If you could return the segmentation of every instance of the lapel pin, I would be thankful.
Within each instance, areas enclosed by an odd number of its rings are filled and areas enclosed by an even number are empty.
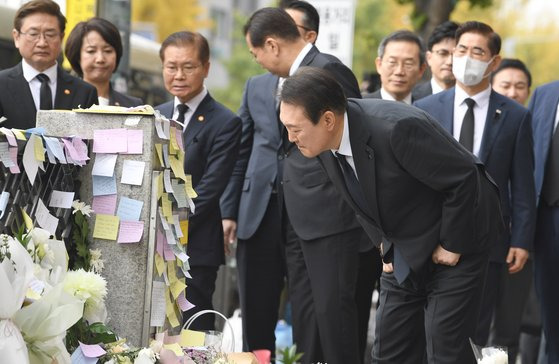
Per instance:
[[[204,118],[205,119],[203,115],[199,115],[201,116],[198,116],[198,121],[200,122],[204,122]]]
[[[64,94],[69,95],[70,95],[71,91],[69,89],[65,89],[64,92]]]
[[[119,102],[115,102],[115,106],[120,106],[120,103]]]
[[[500,109],[496,109],[495,113],[495,117],[497,120],[500,116],[502,112]]]

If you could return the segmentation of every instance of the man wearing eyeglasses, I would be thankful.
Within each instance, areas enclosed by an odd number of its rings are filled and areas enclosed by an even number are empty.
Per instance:
[[[222,227],[219,201],[233,170],[238,152],[241,133],[241,121],[234,113],[212,98],[203,83],[210,70],[210,48],[206,38],[199,33],[180,31],[170,35],[161,43],[160,56],[163,66],[163,76],[165,87],[174,98],[170,101],[154,108],[164,116],[184,124],[183,141],[185,151],[184,172],[192,176],[192,185],[198,196],[194,199],[195,211],[189,218],[187,253],[189,257],[191,278],[186,279],[186,297],[195,307],[183,313],[184,322],[199,311],[213,309],[212,300],[219,266],[225,262]],[[214,330],[214,316],[204,315],[195,320],[191,327],[195,330]]]
[[[378,55],[375,61],[376,67],[381,79],[381,89],[369,95],[364,95],[364,98],[373,98],[403,102],[407,104],[411,105],[414,100],[412,96],[412,90],[421,78],[426,68],[425,59],[425,51],[424,46],[420,38],[415,34],[406,30],[400,30],[390,34],[382,40],[378,48]]]
[[[456,33],[456,45],[453,55],[453,73],[456,79],[456,87],[420,100],[415,104],[429,113],[470,152],[479,158],[485,164],[488,171],[495,180],[500,190],[501,207],[506,227],[505,233],[494,243],[490,255],[490,261],[484,290],[482,294],[482,305],[476,333],[475,342],[479,345],[487,345],[489,329],[495,306],[498,299],[499,285],[504,270],[512,274],[522,270],[532,247],[535,228],[536,206],[535,186],[533,177],[534,165],[534,155],[530,112],[519,104],[492,90],[489,75],[497,68],[501,59],[499,55],[501,40],[489,25],[474,21],[470,21],[460,25]]]
[[[0,126],[11,128],[27,129],[35,126],[37,110],[61,109],[86,108],[97,102],[97,93],[95,87],[83,81],[68,74],[57,63],[57,57],[60,55],[66,20],[61,12],[58,4],[50,0],[36,0],[25,3],[16,13],[12,34],[15,45],[18,49],[22,58],[20,63],[13,67],[0,72],[0,115],[7,118]]]
[[[432,77],[429,81],[421,83],[414,87],[412,92],[415,100],[446,90],[454,86],[455,82],[455,78],[452,72],[452,52],[455,46],[455,33],[459,25],[452,21],[447,21],[438,25],[433,31],[428,40],[426,56],[426,61],[430,69]]]

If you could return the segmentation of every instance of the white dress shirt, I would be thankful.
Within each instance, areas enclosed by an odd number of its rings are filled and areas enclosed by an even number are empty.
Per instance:
[[[289,75],[291,76],[297,71],[306,55],[309,53],[313,46],[309,43],[307,43],[300,52],[292,64],[290,68]]]
[[[479,157],[479,152],[488,112],[489,100],[491,92],[491,86],[475,95],[470,96],[456,84],[455,91],[454,105],[453,126],[453,135],[456,140],[459,140],[463,120],[468,108],[465,99],[470,98],[475,101],[474,110],[474,129],[473,154]]]
[[[412,104],[412,96],[411,92],[402,100],[397,100],[387,91],[383,88],[381,87],[380,91],[381,97],[383,100],[396,101],[398,102],[399,101],[407,104],[410,105]]]
[[[444,89],[438,84],[434,78],[431,78],[430,83],[431,83],[432,93],[433,95],[440,92],[444,91]]]
[[[44,71],[40,72],[35,69],[24,60],[26,59],[22,59],[22,64],[23,76],[28,83],[30,88],[31,93],[36,109],[36,110],[40,110],[40,91],[41,83],[36,76],[41,73],[46,74],[49,78],[49,84],[51,91],[53,109],[55,105],[55,99],[57,83],[57,62],[52,66]]]
[[[349,135],[348,117],[346,112],[344,115],[344,123],[342,136],[339,148],[331,150],[335,157],[337,157],[336,153],[340,154],[344,156],[346,160],[353,170],[356,177],[358,179],[356,171],[355,164],[351,147]]]
[[[204,86],[201,92],[197,95],[192,98],[192,99],[185,103],[189,107],[185,115],[183,132],[185,131],[188,124],[190,120],[194,114],[197,108],[202,101],[208,93],[207,88]],[[176,96],[174,99],[173,120],[177,120],[178,116],[179,116],[178,105],[183,103]]]

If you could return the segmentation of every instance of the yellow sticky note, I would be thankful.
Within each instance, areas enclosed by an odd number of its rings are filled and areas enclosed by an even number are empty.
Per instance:
[[[164,166],[163,156],[162,149],[162,145],[160,144],[155,144],[156,153],[161,166]]]
[[[175,355],[179,357],[183,357],[184,355],[184,354],[181,347],[178,343],[174,343],[172,344],[167,344],[163,345],[164,348],[169,350],[173,351]]]
[[[178,278],[177,277],[175,265],[175,261],[169,261],[167,265],[167,275],[170,283],[176,282]]]
[[[204,346],[205,338],[205,333],[186,329],[181,331],[180,338],[180,345],[183,347],[197,347]]]
[[[177,158],[173,157],[169,157],[169,161],[171,166],[172,171],[175,177],[178,178],[183,179],[181,180],[186,181],[186,174],[185,176],[183,165]]]
[[[157,182],[157,200],[159,200],[160,199],[162,195],[164,190],[163,181],[163,172],[160,172],[156,180]]]
[[[180,293],[186,288],[185,279],[186,278],[181,278],[183,279],[178,279],[171,283],[170,288],[172,294],[175,300],[179,297]]]
[[[16,139],[20,140],[25,141],[27,140],[22,130],[18,129],[11,129],[12,132],[16,138]]]
[[[45,150],[43,144],[42,137],[35,135],[30,136],[34,139],[34,151],[35,159],[38,161],[45,161]]]
[[[157,253],[155,255],[155,261],[156,269],[158,276],[161,276],[163,273],[165,269],[165,263],[162,257]]]
[[[180,220],[179,223],[183,236],[179,240],[182,245],[184,245],[188,243],[188,227],[189,221],[187,220]]]
[[[172,204],[168,197],[168,194],[163,192],[161,202],[162,200],[162,211],[164,216],[169,220],[170,217],[172,220]]]
[[[177,154],[178,162],[179,160],[180,165],[184,165],[184,162],[185,152],[181,150],[179,150]]]
[[[96,238],[110,240],[115,240],[117,239],[119,224],[119,217],[117,216],[102,214],[97,214],[96,216],[94,229],[93,233],[93,237]]]
[[[176,128],[175,127],[171,127],[170,132],[170,133],[169,154],[174,155],[176,155],[177,151],[179,151],[179,147],[176,139],[175,132]]]
[[[174,306],[170,299],[169,294],[169,288],[166,288],[166,315],[169,322],[172,327],[176,327],[179,326],[179,322],[175,311]]]
[[[33,222],[32,220],[26,212],[21,207],[22,216],[26,227],[28,231],[32,230],[33,228]]]
[[[186,175],[185,184],[185,189],[188,196],[189,197],[192,199],[196,198],[198,196],[192,186],[192,176],[190,175]]]

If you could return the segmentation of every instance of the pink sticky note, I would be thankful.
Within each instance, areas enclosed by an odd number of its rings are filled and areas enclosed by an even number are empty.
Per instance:
[[[80,161],[86,161],[90,159],[88,156],[88,150],[87,146],[83,140],[81,138],[77,137],[73,137],[72,140],[72,144],[78,155]]]
[[[80,157],[81,159],[80,153],[77,152],[72,142],[64,138],[61,138],[64,144],[66,152],[66,155],[69,155],[74,162],[77,162],[81,160]]]
[[[12,131],[11,130],[4,127],[1,128],[1,130],[4,134],[9,144],[10,145],[15,147],[17,146],[17,142],[15,137]]]
[[[157,239],[156,250],[158,254],[162,257],[164,257],[164,248],[163,248],[166,243],[166,239],[164,235],[158,227],[157,232]]]
[[[127,129],[123,128],[118,129],[106,129],[94,130],[94,141],[93,152],[98,153],[126,153],[127,151],[128,138]]]
[[[271,357],[271,353],[270,350],[265,349],[261,349],[259,350],[254,350],[253,353],[256,357],[258,361],[259,364],[270,364]]]
[[[170,245],[165,242],[164,247],[163,245],[164,251],[164,257],[165,261],[171,261],[175,260],[175,256],[173,251]]]
[[[175,130],[175,134],[176,140],[180,150],[183,151],[184,151],[183,138],[183,134],[181,129],[180,131],[178,127],[173,130]]]
[[[181,311],[185,312],[195,307],[195,305],[188,301],[185,296],[185,291],[182,291],[177,298],[176,302],[181,310]]]
[[[87,357],[92,358],[96,358],[106,354],[106,352],[101,346],[97,344],[93,345],[87,345],[80,342],[79,344],[83,354]]]
[[[94,196],[92,203],[92,208],[95,213],[100,214],[114,215],[116,207],[117,199],[117,194],[111,194],[113,195],[108,195]]]
[[[121,221],[120,224],[119,230],[118,243],[135,243],[139,242],[143,234],[144,226],[144,221]]]
[[[128,129],[127,132],[127,154],[142,154],[143,152],[143,130],[134,130]]]
[[[15,165],[9,168],[11,173],[16,174],[20,173],[20,169],[17,163],[18,163],[17,158],[18,152],[18,148],[16,147],[10,147],[9,150],[10,156]]]

